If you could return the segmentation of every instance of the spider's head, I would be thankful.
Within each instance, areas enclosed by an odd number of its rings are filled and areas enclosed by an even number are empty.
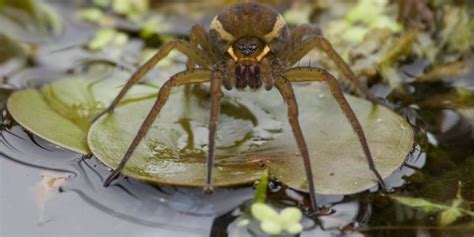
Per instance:
[[[244,64],[255,64],[259,62],[264,56],[270,52],[270,50],[267,45],[263,41],[258,38],[254,37],[245,37],[236,41],[228,50],[229,55],[237,62]]]

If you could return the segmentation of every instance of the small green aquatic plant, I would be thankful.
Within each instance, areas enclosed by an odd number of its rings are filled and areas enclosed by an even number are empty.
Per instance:
[[[97,31],[95,36],[91,39],[87,45],[88,49],[96,51],[99,50],[107,46],[113,45],[118,46],[123,46],[127,44],[128,40],[128,35],[124,33],[111,28],[104,28]]]
[[[373,29],[387,29],[393,32],[400,32],[403,30],[403,26],[396,21],[396,17],[391,15],[387,12],[388,4],[388,0],[359,0],[346,14],[344,19],[332,21],[331,22],[328,27],[328,36],[331,39],[339,37],[346,42],[355,43],[359,43],[363,41],[365,35]]]
[[[388,197],[395,201],[407,206],[417,209],[427,214],[436,214],[439,226],[445,226],[450,225],[454,223],[461,218],[467,216],[474,217],[474,211],[471,210],[470,205],[466,200],[464,200],[461,194],[462,187],[462,183],[460,181],[458,184],[458,190],[455,198],[448,203],[438,203],[434,202],[421,198],[406,197],[393,195],[389,195]]]
[[[284,233],[289,234],[297,234],[303,231],[303,226],[300,222],[303,216],[301,210],[295,207],[286,207],[279,212],[269,205],[265,203],[269,178],[268,170],[262,171],[262,173],[255,192],[253,203],[250,207],[250,212],[253,219],[258,222],[261,230],[267,234],[272,235],[276,235]],[[240,226],[246,226],[250,222],[249,219],[244,219],[240,221]]]
[[[300,222],[303,216],[301,210],[295,207],[287,207],[278,212],[270,206],[264,203],[254,203],[251,207],[251,212],[253,217],[260,222],[260,227],[264,232],[268,234],[275,235],[283,233],[293,234],[297,234],[303,231],[303,226]]]

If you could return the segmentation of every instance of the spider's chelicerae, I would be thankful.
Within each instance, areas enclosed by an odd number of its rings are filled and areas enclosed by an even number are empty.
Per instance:
[[[212,21],[209,33],[200,25],[193,25],[189,41],[177,39],[163,45],[155,55],[135,72],[108,108],[100,114],[111,113],[130,88],[172,50],[176,49],[188,57],[187,70],[178,73],[171,77],[160,89],[155,103],[137,133],[121,162],[105,182],[103,186],[108,186],[121,172],[137,146],[145,135],[167,101],[171,90],[174,86],[210,82],[211,108],[210,113],[207,162],[207,182],[204,188],[205,192],[212,192],[212,174],[215,145],[216,128],[219,115],[222,85],[227,90],[234,88],[240,90],[248,88],[257,89],[263,86],[267,91],[274,87],[278,89],[287,105],[289,121],[304,162],[306,176],[313,210],[317,210],[313,177],[308,150],[298,119],[298,107],[292,87],[290,82],[323,81],[327,83],[332,94],[339,104],[352,126],[359,139],[371,170],[383,187],[383,181],[376,169],[362,128],[352,109],[345,98],[337,80],[324,69],[313,67],[291,67],[316,46],[324,51],[335,63],[345,76],[353,82],[361,93],[375,103],[375,99],[364,84],[360,82],[348,66],[335,51],[328,41],[309,26],[305,25],[298,27],[291,33],[281,15],[269,6],[253,2],[247,2],[229,6],[218,14]]]

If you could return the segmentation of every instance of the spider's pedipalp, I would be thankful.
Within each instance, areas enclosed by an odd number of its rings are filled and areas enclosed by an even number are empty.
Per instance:
[[[286,71],[285,74],[289,81],[294,82],[317,81],[323,81],[327,83],[332,94],[338,103],[351,125],[354,131],[357,135],[362,147],[369,166],[369,169],[373,172],[382,188],[385,189],[385,184],[381,176],[377,170],[370,150],[368,144],[367,140],[362,127],[351,107],[345,98],[341,88],[336,78],[324,69],[311,67],[299,67],[297,68],[293,68]]]
[[[120,163],[117,167],[107,179],[104,183],[105,187],[109,186],[112,181],[117,178],[124,168],[127,162],[130,158],[138,145],[145,135],[167,101],[172,88],[178,85],[182,85],[200,83],[206,82],[210,80],[211,71],[204,69],[194,69],[178,73],[173,76],[161,87],[156,100],[150,111],[143,122],[122,159]]]
[[[235,72],[236,64],[234,60],[229,58],[228,60],[227,58],[225,69],[226,72],[224,77],[222,83],[227,90],[231,90],[234,86],[235,80]]]
[[[267,58],[263,58],[260,64],[261,70],[261,80],[263,81],[264,87],[267,91],[272,89],[274,84],[274,79],[271,68],[271,63],[269,59]]]

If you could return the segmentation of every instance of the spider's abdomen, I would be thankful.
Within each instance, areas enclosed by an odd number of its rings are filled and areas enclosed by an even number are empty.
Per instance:
[[[272,47],[273,44],[286,41],[289,31],[283,18],[278,12],[268,5],[254,2],[245,2],[232,5],[226,8],[217,15],[213,20],[211,24],[210,34],[219,49],[223,53],[227,51],[228,47],[241,38],[250,37],[258,38],[268,44],[272,50],[277,50],[278,46]]]
[[[235,70],[235,87],[238,89],[245,89],[247,86],[252,89],[257,89],[261,87],[262,83],[262,81],[260,75],[260,69],[258,65],[256,64],[244,65],[246,64],[237,64]]]

